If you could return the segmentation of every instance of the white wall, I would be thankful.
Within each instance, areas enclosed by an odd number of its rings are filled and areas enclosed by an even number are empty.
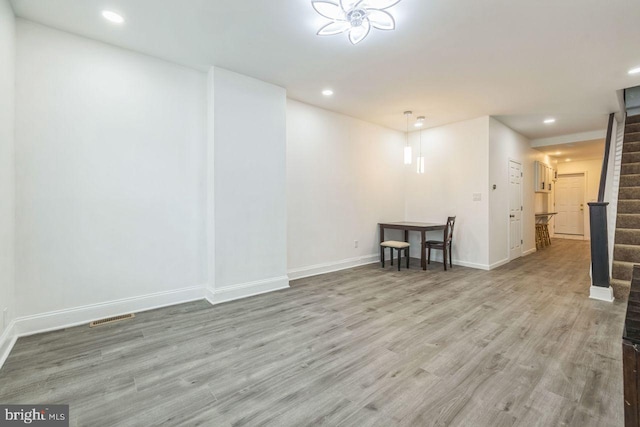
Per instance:
[[[287,106],[287,184],[288,206],[288,266],[291,279],[379,260],[379,237],[377,223],[383,221],[402,221],[405,215],[405,190],[403,168],[404,133],[398,132],[288,99]],[[401,237],[388,231],[388,237]]]
[[[539,161],[549,164],[549,158],[541,152],[531,148],[529,140],[492,117],[489,122],[489,168],[490,208],[489,219],[490,263],[493,266],[509,261],[509,173],[508,166],[510,160],[518,162],[522,165],[523,176],[522,187],[523,210],[522,217],[523,255],[535,251],[535,212],[548,209],[548,194],[536,194],[534,190],[534,162]],[[495,183],[496,189],[492,190]]]
[[[209,89],[213,98],[213,141],[208,142],[213,144],[214,169],[213,176],[214,199],[215,249],[215,268],[213,283],[209,282],[209,287],[214,292],[213,300],[221,300],[244,296],[249,292],[259,292],[288,286],[286,259],[287,248],[286,243],[286,91],[282,88],[216,67],[212,72],[213,85]]]
[[[597,201],[600,180],[600,176],[602,168],[603,159],[595,159],[591,160],[564,162],[560,161],[557,166],[558,174],[565,174],[586,173],[586,182],[584,208],[584,240],[590,240],[590,233],[589,210],[587,203]]]
[[[15,213],[14,204],[15,200],[14,127],[14,118],[15,110],[14,106],[15,60],[15,22],[14,15],[8,0],[0,0],[0,337],[14,314],[13,304],[14,290],[14,233]],[[7,312],[6,325],[3,315],[5,308]],[[2,346],[0,341],[0,351]]]
[[[23,316],[157,293],[177,291],[203,285],[205,278],[204,255],[204,199],[206,131],[206,74],[142,55],[19,20],[18,31],[16,105],[17,231],[16,289],[19,315]]]
[[[414,165],[405,168],[406,184],[406,211],[405,218],[409,221],[432,222],[445,223],[447,216],[457,216],[456,222],[452,255],[454,264],[489,269],[489,231],[488,222],[489,206],[488,191],[489,169],[489,116],[429,129],[423,130],[423,153],[425,157],[425,174],[417,174],[415,168],[415,158],[418,154],[419,133],[415,132],[411,133],[411,142],[413,149]],[[420,257],[420,247],[418,236],[411,236],[411,252],[414,257]],[[429,238],[442,239],[442,232],[430,233]],[[473,201],[473,193],[480,193],[481,201]],[[441,251],[437,255],[441,260]]]

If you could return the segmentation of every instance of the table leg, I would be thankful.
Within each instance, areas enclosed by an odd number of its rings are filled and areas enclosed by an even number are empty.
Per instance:
[[[381,245],[380,248],[380,263],[382,263],[382,268],[384,268],[384,249]],[[384,242],[384,228],[381,223],[380,228],[380,243]],[[393,252],[393,249],[390,251]]]
[[[421,265],[423,270],[427,270],[426,261],[426,249],[425,245],[426,239],[426,232],[422,230],[421,235]]]

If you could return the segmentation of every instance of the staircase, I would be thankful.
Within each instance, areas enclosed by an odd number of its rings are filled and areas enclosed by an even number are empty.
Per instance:
[[[620,181],[619,188],[617,215],[612,278],[611,285],[616,289],[624,288],[629,289],[634,264],[640,264],[640,115],[627,117],[625,128]]]

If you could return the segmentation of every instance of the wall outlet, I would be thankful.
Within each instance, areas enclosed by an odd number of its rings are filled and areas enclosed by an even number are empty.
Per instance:
[[[358,240],[355,240],[354,243],[354,248],[358,248],[359,243]]]

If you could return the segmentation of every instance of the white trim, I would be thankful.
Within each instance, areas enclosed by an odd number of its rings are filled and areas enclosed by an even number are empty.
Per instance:
[[[556,238],[568,240],[579,240],[584,241],[582,240],[587,240],[584,235],[577,235],[558,233],[554,233],[554,238]]]
[[[606,288],[602,287],[592,286],[590,288],[590,294],[589,298],[609,302],[614,302],[613,288],[611,287]]]
[[[380,261],[380,254],[374,254],[372,255],[366,255],[338,261],[325,263],[294,269],[288,271],[289,279],[294,280],[319,275],[351,268],[371,264]]]
[[[250,282],[214,289],[207,287],[205,294],[205,298],[213,305],[253,296],[279,290],[289,288],[289,276],[281,276],[273,278]]]
[[[0,369],[3,366],[14,346],[18,338],[15,333],[15,321],[11,321],[3,333],[0,337]]]
[[[202,299],[204,295],[202,286],[193,287],[122,299],[101,303],[21,317],[15,319],[14,332],[17,337],[21,337],[56,330],[88,323],[94,320],[134,312],[141,312]]]
[[[488,270],[492,270],[501,266],[508,264],[508,263],[521,257],[523,256],[521,255],[522,256],[518,257],[512,259],[506,258],[502,260],[492,264],[490,264]]]
[[[527,256],[532,254],[536,252],[537,252],[537,248],[533,247],[535,248],[532,248],[523,252],[523,256]]]
[[[602,139],[606,138],[607,129],[603,129],[601,130],[578,133],[554,137],[535,139],[531,141],[531,148],[542,147],[552,145],[565,144],[575,142],[590,141],[595,140]]]
[[[471,268],[483,270],[487,271],[491,270],[493,265],[493,268],[497,268],[498,264],[503,262],[505,260],[499,262],[492,265],[486,264],[482,264],[464,261],[459,260],[455,258],[452,259],[454,266],[458,266]],[[443,261],[443,256],[441,251],[437,251],[437,252],[433,254],[431,260],[435,262],[442,263]],[[419,258],[414,258],[419,261]],[[509,261],[508,261],[503,263],[505,264]]]

